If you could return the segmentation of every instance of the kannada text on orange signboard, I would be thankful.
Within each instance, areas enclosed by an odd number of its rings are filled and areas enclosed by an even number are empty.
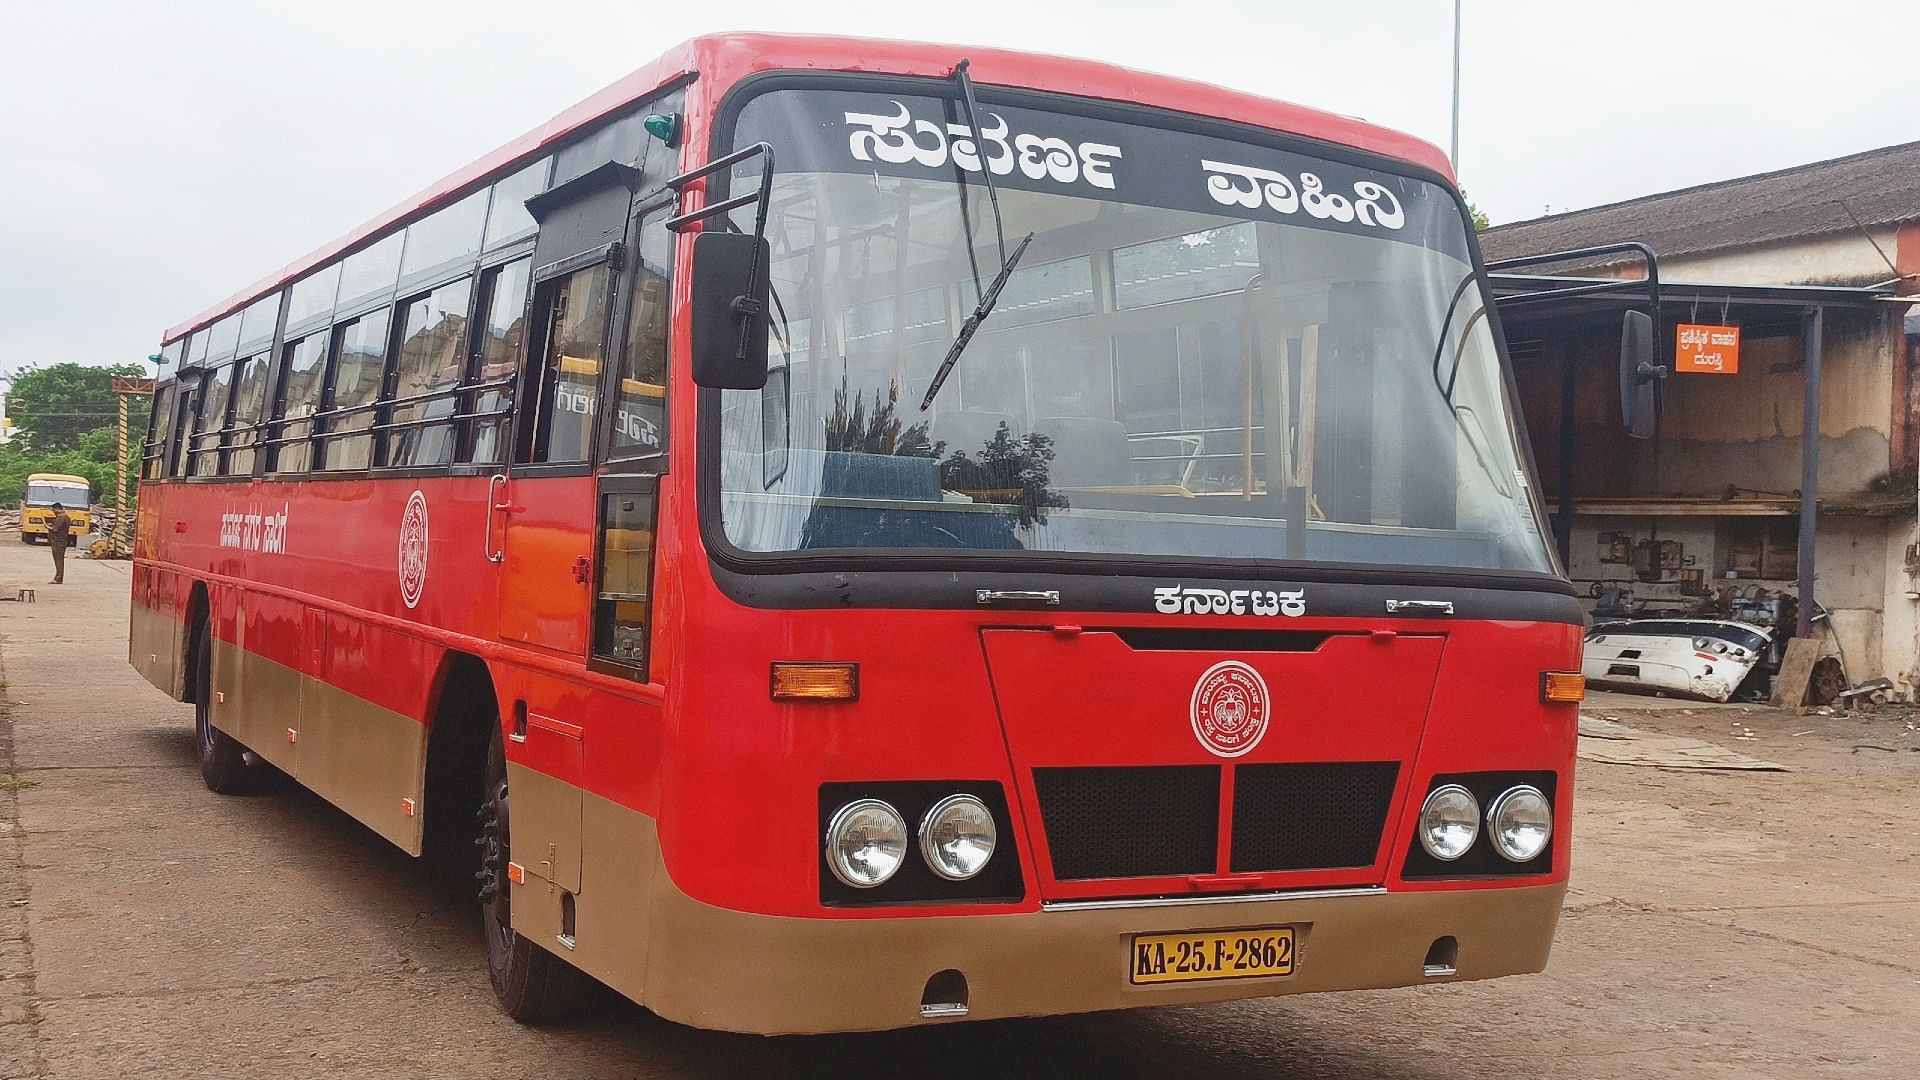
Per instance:
[[[1740,330],[1738,326],[1707,324],[1681,324],[1677,326],[1675,370],[1682,373],[1735,374],[1739,369]]]

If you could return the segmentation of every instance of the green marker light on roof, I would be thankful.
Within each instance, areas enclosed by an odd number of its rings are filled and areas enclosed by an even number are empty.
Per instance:
[[[655,114],[644,116],[643,126],[648,133],[670,148],[674,146],[678,138],[680,127],[680,117],[678,113]]]

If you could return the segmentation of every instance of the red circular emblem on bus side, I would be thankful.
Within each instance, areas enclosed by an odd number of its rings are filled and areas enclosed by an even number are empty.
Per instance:
[[[398,551],[398,576],[402,601],[408,609],[414,608],[420,600],[427,577],[429,529],[427,503],[423,493],[416,489],[408,499],[400,525]]]
[[[1266,684],[1258,672],[1243,662],[1231,660],[1216,664],[1203,673],[1193,691],[1190,708],[1193,730],[1200,743],[1215,755],[1230,758],[1242,756],[1259,744],[1267,729],[1270,717],[1270,697]]]

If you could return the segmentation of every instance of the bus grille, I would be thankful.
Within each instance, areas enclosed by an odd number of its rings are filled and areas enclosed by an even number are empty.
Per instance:
[[[1213,873],[1216,867],[1220,770],[1211,766],[1036,768],[1034,778],[1056,880],[1176,876]]]
[[[1259,764],[1238,766],[1234,777],[1231,870],[1238,873],[1361,867],[1374,865],[1397,779],[1398,764],[1393,762],[1321,764]]]
[[[1215,874],[1220,856],[1220,768],[1213,766],[1035,768],[1034,781],[1055,881]],[[1230,865],[1235,874],[1366,867],[1375,864],[1399,772],[1397,762],[1256,764],[1235,766]]]

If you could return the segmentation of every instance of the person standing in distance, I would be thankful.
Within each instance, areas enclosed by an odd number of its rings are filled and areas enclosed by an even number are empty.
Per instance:
[[[54,566],[54,577],[49,584],[62,584],[64,580],[64,566],[67,550],[71,540],[73,521],[61,503],[55,502],[52,508],[54,512],[48,526],[48,538]]]

